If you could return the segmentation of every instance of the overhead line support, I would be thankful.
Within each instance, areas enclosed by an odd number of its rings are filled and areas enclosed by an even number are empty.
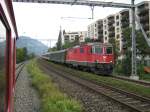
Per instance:
[[[72,0],[13,0],[13,2],[22,2],[37,3],[43,3],[58,4],[64,4],[73,5],[71,4],[76,5],[80,5],[91,6],[95,6],[110,7],[125,8],[129,8],[136,7],[134,5],[122,3],[107,2],[98,1],[94,1],[80,0],[70,1]]]

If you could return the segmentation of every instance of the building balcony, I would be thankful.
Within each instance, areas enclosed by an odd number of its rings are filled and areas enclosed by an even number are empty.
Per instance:
[[[125,22],[121,24],[121,28],[124,28],[129,27],[129,22]]]
[[[116,22],[113,20],[109,21],[108,20],[108,25],[112,25]]]
[[[143,9],[148,8],[149,4],[147,3],[145,3],[143,4],[139,6],[138,5],[138,9]]]
[[[98,26],[98,30],[103,30],[103,26]]]
[[[149,24],[148,23],[146,24],[142,24],[142,26],[145,31],[149,31]]]
[[[109,26],[108,29],[108,31],[115,31],[115,27],[113,26]]]
[[[115,37],[115,33],[113,32],[109,32],[108,36],[111,37]]]
[[[108,16],[108,20],[114,20],[116,18],[114,16],[110,16],[109,18]]]
[[[129,23],[129,16],[122,16],[121,18],[121,22],[128,21]]]
[[[123,10],[121,13],[121,15],[124,15],[129,14],[129,10]]]
[[[145,15],[145,16],[140,17],[140,22],[143,23],[150,21],[149,20],[149,15]]]
[[[142,8],[144,9],[139,9],[138,11],[138,15],[141,16],[149,13],[149,9],[147,8]]]
[[[98,33],[99,34],[103,34],[103,30],[99,30]]]

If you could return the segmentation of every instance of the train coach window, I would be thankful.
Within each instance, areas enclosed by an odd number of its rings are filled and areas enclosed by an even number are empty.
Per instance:
[[[95,53],[98,54],[102,54],[103,53],[103,49],[99,46],[95,46]]]
[[[4,112],[4,103],[5,99],[6,87],[6,76],[5,61],[5,57],[6,43],[6,29],[4,25],[0,19],[0,112]]]
[[[112,54],[112,47],[107,47],[106,50],[106,54]]]

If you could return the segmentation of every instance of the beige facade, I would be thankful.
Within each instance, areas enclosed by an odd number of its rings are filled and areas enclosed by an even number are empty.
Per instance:
[[[95,40],[100,40],[98,41],[103,42],[103,20],[101,19],[98,20],[89,25],[88,26],[88,38]]]
[[[85,40],[86,37],[87,39],[87,31],[79,31],[77,32],[68,32],[64,34],[63,35],[63,41],[64,43],[68,42],[72,42],[79,38],[79,42],[84,42]]]

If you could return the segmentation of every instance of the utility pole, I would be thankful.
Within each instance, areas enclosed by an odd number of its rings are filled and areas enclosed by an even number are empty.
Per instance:
[[[132,72],[130,78],[133,79],[138,80],[139,78],[139,76],[137,74],[137,69],[136,56],[136,41],[135,28],[135,7],[133,7],[131,8],[132,18]],[[136,0],[131,0],[131,5],[135,6],[134,5],[134,1]]]

